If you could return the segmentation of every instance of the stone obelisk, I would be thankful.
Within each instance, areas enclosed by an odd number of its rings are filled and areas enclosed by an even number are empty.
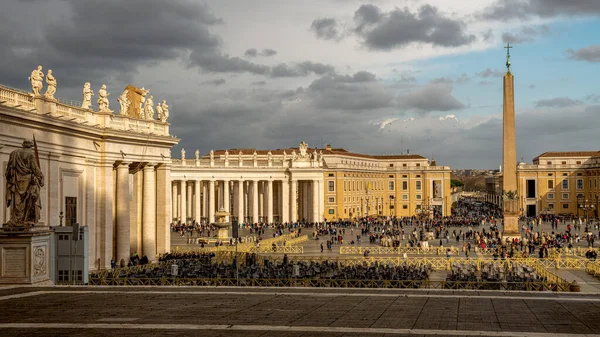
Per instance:
[[[510,240],[515,237],[520,237],[518,222],[518,202],[519,198],[518,193],[516,171],[516,144],[515,121],[514,96],[514,85],[513,76],[510,71],[510,55],[509,51],[511,46],[507,43],[507,60],[506,64],[507,68],[507,72],[504,77],[503,126],[503,165],[504,169],[503,176],[503,237]]]

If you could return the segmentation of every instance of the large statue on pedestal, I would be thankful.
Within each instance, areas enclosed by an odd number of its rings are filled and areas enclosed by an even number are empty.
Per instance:
[[[34,141],[28,140],[24,140],[22,148],[11,152],[7,166],[5,175],[6,185],[6,207],[10,207],[10,219],[6,225],[9,227],[31,227],[36,225],[40,218],[41,203],[40,200],[40,189],[44,186],[43,175],[39,163],[39,158],[37,154],[37,147],[34,151]]]
[[[123,115],[127,115],[127,111],[131,103],[128,98],[128,92],[129,91],[125,90],[123,92],[117,100],[119,101],[120,105],[120,114]]]
[[[37,68],[33,70],[29,78],[31,82],[32,89],[34,96],[39,96],[43,86],[43,79],[44,75],[42,71],[42,67],[40,64]]]
[[[160,105],[162,110],[162,115],[158,117],[162,123],[166,122],[169,116],[169,106],[166,104],[166,100],[164,100],[163,99],[162,104],[158,104]]]

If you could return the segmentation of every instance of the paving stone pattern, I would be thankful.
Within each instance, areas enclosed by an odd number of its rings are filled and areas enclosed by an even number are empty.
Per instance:
[[[214,293],[185,292],[177,289],[151,288],[154,293],[134,293],[115,288],[106,288],[100,293],[86,293],[100,288],[47,288],[65,293],[44,293],[26,297],[1,299],[2,310],[0,325],[8,323],[95,323],[104,322],[138,324],[222,325],[367,328],[486,331],[522,332],[600,334],[600,303],[597,295],[588,295],[591,300],[561,300],[571,298],[582,299],[587,297],[546,295],[528,299],[536,293],[511,293],[502,298],[501,294],[483,293],[457,297],[446,296],[465,292],[381,292],[384,296],[370,296],[366,293],[332,291],[314,296],[296,296],[271,289],[261,289],[261,293],[248,288],[238,294],[230,289],[213,289]],[[165,330],[129,330],[121,331],[123,335],[204,336],[384,336],[382,333],[367,334],[363,333],[306,331],[283,331]],[[0,336],[98,336],[115,334],[109,329],[94,329],[0,328]],[[0,296],[14,295],[18,292],[0,290]],[[32,292],[40,289],[26,288]],[[313,289],[304,289],[306,293]]]

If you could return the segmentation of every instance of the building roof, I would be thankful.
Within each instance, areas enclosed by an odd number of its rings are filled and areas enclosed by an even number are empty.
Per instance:
[[[382,160],[405,159],[426,159],[425,157],[416,154],[386,155],[369,155],[350,152],[342,148],[328,148],[322,149],[316,148],[317,152],[322,151],[324,155],[340,155],[360,158]],[[272,155],[283,155],[284,150],[287,155],[291,155],[292,151],[299,152],[299,148],[294,148],[277,149],[273,150],[260,150],[252,148],[245,148],[241,149],[237,148],[227,150],[230,156],[237,156],[241,150],[243,155],[251,155],[256,151],[257,155],[267,155],[269,151],[270,151]],[[226,150],[215,150],[213,155],[217,156],[224,155]],[[315,148],[307,148],[307,153],[314,153]],[[201,156],[204,157],[208,156],[208,154]]]
[[[563,152],[546,152],[541,154],[533,159],[535,161],[539,159],[540,158],[559,157],[563,158],[572,157],[593,157],[600,156],[600,151],[565,151]]]

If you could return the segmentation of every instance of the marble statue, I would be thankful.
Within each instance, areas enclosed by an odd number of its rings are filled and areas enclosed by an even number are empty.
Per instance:
[[[227,149],[225,152],[225,161],[228,161],[229,159],[229,153]]]
[[[308,144],[303,141],[302,141],[299,146],[299,158],[301,158],[306,159],[308,156],[307,152],[308,148]]]
[[[82,105],[81,107],[85,109],[89,109],[91,105],[91,98],[94,94],[91,88],[91,86],[89,82],[84,83],[83,92],[83,100]]]
[[[166,100],[163,100],[161,107],[163,112],[161,120],[161,122],[166,122],[169,116],[169,107],[166,103]]]
[[[213,161],[214,161],[214,150],[211,149],[209,154],[210,156],[210,160]]]
[[[155,106],[156,112],[156,119],[162,121],[163,117],[163,110],[160,102]]]
[[[109,103],[108,96],[111,94],[107,92],[105,83],[103,84],[98,92],[98,96],[99,96],[97,101],[99,108],[99,112],[113,112],[113,111],[109,109]]]
[[[49,99],[55,99],[54,95],[56,91],[57,82],[55,78],[52,74],[52,70],[48,70],[46,77],[47,88],[44,96]]]
[[[40,218],[41,205],[40,198],[40,190],[44,185],[44,177],[39,164],[39,159],[36,148],[34,151],[34,142],[31,140],[25,140],[22,145],[21,149],[14,150],[10,155],[6,169],[5,177],[6,183],[6,207],[10,207],[10,219],[6,225],[12,227],[35,226]]]
[[[243,158],[242,160],[243,152],[240,150],[238,154],[238,161],[241,162],[242,162]]]
[[[323,160],[323,154],[322,149],[318,154],[317,160],[318,162],[322,162]]]
[[[131,103],[128,97],[129,92],[127,91],[129,90],[124,90],[123,92],[117,100],[119,101],[120,105],[120,114],[123,115],[127,115],[128,111],[128,109]]]
[[[318,157],[318,153],[316,149],[313,151],[312,158],[315,161],[317,161]]]
[[[153,97],[151,94],[145,101],[144,110],[146,119],[154,119],[154,106]]]
[[[200,152],[201,151],[197,150],[195,152],[195,159],[198,161],[200,158]]]
[[[257,161],[257,157],[258,155],[256,149],[253,153],[253,161],[257,162],[255,161]]]
[[[268,151],[268,162],[272,162],[273,156],[271,152],[272,151]]]
[[[287,154],[285,150],[283,152],[283,160],[284,164],[287,159]]]
[[[31,74],[29,78],[31,82],[32,89],[34,96],[39,96],[43,86],[43,82],[42,82],[44,75],[42,71],[42,66],[38,65],[37,69],[34,69]]]
[[[182,148],[181,153],[181,159],[184,160],[185,160],[185,155],[186,153],[184,148]]]
[[[295,150],[292,150],[291,157],[292,155],[292,160],[295,161],[298,159],[298,156]]]

